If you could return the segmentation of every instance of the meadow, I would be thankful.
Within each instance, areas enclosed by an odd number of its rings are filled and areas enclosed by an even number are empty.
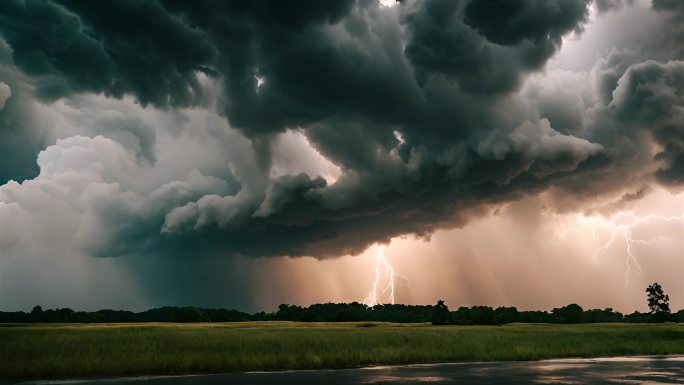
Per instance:
[[[684,354],[684,324],[584,324],[576,325],[512,324],[501,326],[434,326],[427,324],[354,323],[304,323],[275,321],[261,322],[179,324],[173,323],[104,324],[0,324],[0,378],[7,379],[222,372],[299,369],[343,368],[376,365],[461,361],[533,360],[553,358],[639,355]]]

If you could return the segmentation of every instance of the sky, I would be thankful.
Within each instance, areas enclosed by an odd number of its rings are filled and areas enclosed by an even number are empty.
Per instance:
[[[645,286],[656,281],[662,284],[674,309],[684,309],[684,3],[678,0],[417,0],[225,1],[131,0],[112,2],[9,0],[0,2],[0,310],[30,310],[34,305],[90,310],[106,308],[141,310],[170,304],[272,311],[281,303],[347,302],[429,304],[443,298],[449,307],[483,305],[548,310],[571,303],[626,312],[646,311]]]

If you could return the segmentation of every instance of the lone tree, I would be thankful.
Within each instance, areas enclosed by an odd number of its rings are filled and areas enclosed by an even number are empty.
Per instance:
[[[431,315],[431,320],[433,325],[444,325],[450,322],[450,315],[448,307],[445,304],[443,300],[438,300],[436,305],[433,307],[433,311]]]
[[[664,322],[668,317],[670,313],[669,300],[669,296],[665,294],[660,284],[656,282],[651,285],[649,285],[646,289],[648,300],[648,304],[650,311],[658,322]]]

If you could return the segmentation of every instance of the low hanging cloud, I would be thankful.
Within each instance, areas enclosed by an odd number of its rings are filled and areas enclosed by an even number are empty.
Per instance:
[[[534,1],[440,0],[406,1],[389,8],[372,1],[254,2],[167,1],[94,3],[10,0],[0,3],[0,36],[4,41],[3,72],[23,90],[14,107],[2,109],[1,134],[38,144],[22,149],[22,156],[37,160],[38,171],[22,162],[14,168],[0,166],[0,212],[3,228],[2,247],[19,247],[55,237],[55,224],[67,223],[57,237],[92,256],[157,255],[335,256],[359,253],[372,244],[405,234],[428,236],[437,229],[463,226],[472,218],[498,206],[549,189],[581,201],[636,193],[652,182],[680,190],[684,179],[683,52],[668,47],[619,47],[585,73],[541,73],[569,36],[581,34],[594,5],[603,10],[630,6],[628,2],[574,0]],[[653,10],[669,21],[682,17],[681,7],[672,2],[654,1]],[[42,111],[32,117],[44,126],[18,120],[32,110]],[[1,153],[2,163],[13,160],[12,152]]]

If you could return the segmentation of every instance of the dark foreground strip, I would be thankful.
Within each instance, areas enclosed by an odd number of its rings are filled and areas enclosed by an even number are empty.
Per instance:
[[[587,385],[600,384],[684,384],[684,356],[666,356],[662,357],[643,357],[551,360],[523,362],[456,363],[375,367],[358,369],[264,372],[177,376],[154,376],[96,379],[33,381],[19,383],[23,385],[55,384],[104,385],[220,385],[226,384],[237,385],[275,384],[280,385],[311,385],[326,384],[331,385],[354,384],[466,384],[470,385],[491,384],[501,385],[524,384],[583,384]]]

